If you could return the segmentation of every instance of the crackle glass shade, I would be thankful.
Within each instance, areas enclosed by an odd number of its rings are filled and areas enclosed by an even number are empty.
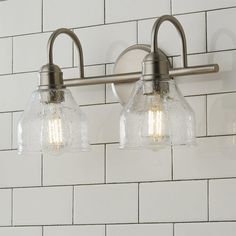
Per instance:
[[[139,147],[150,148],[154,150],[169,145],[189,145],[195,143],[195,117],[193,111],[177,87],[174,80],[171,80],[160,82],[160,87],[169,89],[160,92],[156,92],[152,94],[143,94],[143,88],[145,81],[138,81],[128,102],[121,112],[120,123],[120,148],[135,148]]]
[[[25,153],[38,152],[50,154],[60,154],[66,152],[71,152],[81,150],[86,150],[88,146],[87,127],[86,117],[73,98],[70,91],[67,89],[38,89],[32,93],[32,95],[28,105],[25,110],[18,124],[18,149],[19,153]]]

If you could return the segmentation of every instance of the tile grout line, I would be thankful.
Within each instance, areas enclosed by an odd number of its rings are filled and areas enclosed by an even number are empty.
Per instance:
[[[139,42],[139,23],[140,22],[136,21],[136,44],[140,43]]]
[[[107,86],[108,85],[104,84],[105,88],[105,92],[104,96],[105,100],[105,104],[107,104]],[[107,75],[107,64],[104,64],[104,74]]]
[[[73,68],[77,67],[75,65],[75,45],[73,41],[72,42],[72,68]],[[75,32],[74,28],[73,30],[72,30],[74,34]]]
[[[14,124],[13,119],[13,112],[11,112],[11,149],[13,149],[13,122]]]
[[[113,223],[105,222],[101,223],[79,224],[73,224],[75,225],[69,224],[46,224],[44,225],[40,224],[36,224],[24,225],[24,224],[10,226],[16,228],[20,228],[24,227],[25,228],[30,227],[28,228],[37,227],[62,227],[81,226],[111,226],[118,225],[116,226],[123,225],[168,225],[172,224],[176,225],[181,224],[207,224],[212,223],[210,224],[217,223],[236,223],[236,220],[221,220],[215,221],[217,220],[212,221],[198,220],[194,221],[151,221],[146,221],[138,223],[136,222],[126,223],[128,222]],[[1,225],[0,228],[7,228],[11,225]]]
[[[11,192],[11,226],[13,226],[13,221],[14,207],[13,194],[14,189],[12,187]]]
[[[175,223],[173,223],[173,230],[172,228],[173,232],[173,236],[175,236]]]
[[[171,147],[171,178],[172,182],[174,179],[174,151],[172,145]]]
[[[44,157],[42,153],[41,155],[41,187],[45,186],[44,185]]]
[[[207,94],[205,98],[206,106],[206,136],[208,136],[208,96]]]
[[[72,225],[74,225],[74,211],[75,213],[74,206],[75,208],[74,200],[75,186],[72,186]]]
[[[209,178],[207,181],[207,221],[210,222],[210,187]]]
[[[74,184],[54,185],[48,185],[40,186],[42,185],[34,186],[24,186],[4,187],[0,187],[0,190],[8,189],[9,190],[14,189],[12,190],[19,189],[26,189],[45,188],[60,188],[71,187],[90,186],[96,186],[115,185],[127,185],[142,184],[146,184],[165,183],[170,183],[189,182],[201,182],[209,180],[235,180],[236,178],[236,177],[220,177],[216,178],[212,178],[186,179],[179,179],[171,180],[167,179],[163,180],[143,181],[129,182],[118,182],[98,183],[90,183],[78,184]]]
[[[42,1],[41,4],[41,31],[42,33],[44,29],[43,24],[44,26],[44,0],[40,0]]]
[[[173,4],[172,0],[170,0],[170,15],[173,15]]]
[[[140,223],[140,183],[138,183],[138,223]]]
[[[236,8],[236,5],[234,5],[229,7],[225,7],[210,9],[206,9],[195,11],[184,12],[173,14],[175,16],[184,15],[188,15],[200,13],[207,12],[220,11],[225,10],[232,9]]]
[[[12,39],[11,48],[12,46],[11,50],[12,48],[11,52],[12,56],[11,54],[12,57],[11,66],[11,74],[15,73],[14,72],[14,39],[15,38],[11,37]]]
[[[104,26],[106,23],[106,0],[104,0]]]
[[[191,56],[203,55],[210,54],[232,52],[236,51],[236,48],[229,48],[231,49],[226,49],[214,50],[206,52],[205,51],[189,53],[186,55]],[[38,73],[38,70],[19,71],[14,72],[12,67],[11,71],[12,69],[11,73],[6,73],[0,74],[0,77],[7,76],[16,75],[27,74]],[[84,67],[88,67],[101,66],[113,64],[113,66],[115,62],[100,62],[102,63],[88,64],[84,65]],[[61,69],[70,69],[77,68],[77,66],[70,66],[66,67],[61,67]],[[170,55],[167,57],[178,58],[182,55],[177,54],[179,55]],[[12,38],[14,42],[14,38],[12,36]],[[12,48],[14,45],[14,43],[11,44],[13,44]],[[141,72],[141,67],[140,70]],[[14,64],[13,62],[12,64]]]
[[[186,55],[191,56],[198,56],[209,54],[223,53],[230,52],[235,52],[236,50],[236,48],[230,48],[228,49],[224,49],[208,51],[210,50],[206,51],[208,52],[202,51],[189,53]],[[25,71],[27,70],[22,71],[18,71],[14,72],[14,69],[12,65],[11,71],[10,73],[6,73],[0,74],[0,77],[7,76],[15,75],[28,74],[38,73],[38,70],[31,70]],[[114,61],[112,62],[104,62],[92,64],[85,64],[84,67],[88,67],[101,66],[108,65],[116,63]],[[61,69],[73,69],[78,67],[74,65],[73,66],[61,67]],[[182,55],[178,54],[175,54],[177,55],[170,55],[167,57],[178,58]],[[14,47],[14,46],[15,45],[11,46]],[[11,63],[14,64],[14,62]],[[141,67],[140,70],[141,72]],[[14,42],[14,39],[13,40]]]
[[[106,185],[107,181],[107,144],[104,144],[104,182]]]
[[[206,53],[208,53],[208,15],[206,11],[205,14],[205,31],[206,43],[205,48],[206,46]]]
[[[42,236],[44,236],[44,226],[42,226]]]

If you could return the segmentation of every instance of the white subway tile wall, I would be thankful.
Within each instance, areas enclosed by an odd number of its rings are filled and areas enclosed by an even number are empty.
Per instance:
[[[13,207],[14,205],[12,223],[15,225],[37,225],[64,224],[72,224],[72,211],[73,187],[67,186],[65,187],[41,188],[18,188],[13,190]]]
[[[6,236],[33,236],[31,235],[38,236],[42,236],[42,228],[40,227],[4,227],[0,228],[0,234]]]
[[[0,192],[0,210],[1,208],[0,215],[0,226],[7,226],[11,225],[12,221],[12,202],[12,190],[10,189],[1,189]]]
[[[114,185],[101,185],[79,186],[75,187],[74,196],[74,222],[78,224],[94,224],[117,223],[138,223],[138,184],[116,184]]]
[[[226,222],[221,222],[217,223],[213,222],[215,223],[200,223],[180,224],[176,224],[174,230],[175,228],[175,235],[178,236],[190,236],[188,235],[195,236],[200,236],[198,235],[205,236],[223,236],[221,235],[233,236],[235,235],[236,227],[236,223]]]
[[[105,236],[105,226],[103,225],[84,226],[80,226],[76,225],[78,226],[49,226],[44,228],[44,236],[56,236],[54,235],[61,236]]]
[[[209,185],[209,219],[213,221],[234,220],[236,219],[236,209],[235,205],[236,191],[235,185],[236,183],[236,179],[228,179],[226,180],[210,180]]]
[[[148,183],[140,183],[140,196],[139,200],[140,204],[140,222],[170,222],[207,221],[207,181],[182,181],[180,182],[170,182]]]
[[[139,236],[148,235],[153,236],[157,235],[168,236],[172,236],[173,234],[173,226],[170,224],[134,224],[130,225],[126,224],[128,225],[111,225],[107,226],[107,235],[112,236],[127,236],[134,235]]]
[[[126,236],[130,235],[197,236],[235,236],[236,226],[236,209],[235,205],[236,191],[236,96],[236,29],[234,24],[236,17],[236,0],[59,0],[9,0],[0,2],[0,192],[0,235],[7,236]],[[189,65],[215,63],[220,63],[220,74],[181,77],[177,78],[178,86],[195,113],[197,128],[197,145],[189,147],[178,147],[163,149],[158,151],[140,150],[119,150],[119,116],[122,108],[113,94],[110,85],[99,85],[71,88],[72,94],[88,118],[91,149],[87,152],[64,154],[58,157],[35,155],[17,156],[17,123],[33,90],[37,87],[38,79],[37,71],[47,62],[47,40],[54,29],[67,26],[79,36],[84,52],[85,76],[111,74],[116,57],[127,47],[137,43],[150,44],[151,30],[154,20],[164,14],[174,14],[183,25],[187,36],[188,56]],[[75,48],[69,37],[63,36],[56,41],[54,49],[55,63],[63,68],[65,79],[80,77],[78,65],[78,56]],[[159,39],[161,48],[173,59],[174,66],[181,66],[181,43],[175,30],[169,23],[165,23],[161,29]]]
[[[81,0],[69,0],[65,1],[51,0],[44,0],[43,11],[43,29],[46,31],[55,30],[56,28],[63,27],[71,28],[82,27],[93,25],[104,24],[104,0],[85,0],[87,1]],[[66,11],[68,14],[65,15]]]

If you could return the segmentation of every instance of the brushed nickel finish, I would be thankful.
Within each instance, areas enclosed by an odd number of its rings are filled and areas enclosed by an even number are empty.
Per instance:
[[[129,47],[122,52],[116,61],[113,70],[114,74],[127,73],[138,71],[142,68],[142,64],[144,57],[150,53],[151,49],[149,45],[138,44]],[[130,96],[135,86],[135,82],[130,82],[126,84],[122,83],[113,83],[112,85],[112,89],[115,96],[118,101],[123,105],[127,103]],[[141,79],[141,72],[140,75],[136,78]]]
[[[68,79],[64,81],[64,85],[67,87],[82,86],[88,85],[105,84],[116,83],[114,84],[120,83],[124,83],[137,82],[140,78],[142,76],[142,72],[140,71],[136,71],[138,72],[124,73],[108,75],[96,76],[81,78],[74,78]],[[211,64],[207,65],[193,66],[186,68],[178,68],[172,69],[169,71],[171,76],[175,77],[180,76],[198,75],[203,74],[208,74],[215,73],[219,71],[219,67],[218,64]]]
[[[148,81],[148,85],[146,88],[144,82],[143,90],[144,94],[149,94],[157,91],[161,87],[157,84],[162,80],[169,80],[176,76],[196,75],[201,74],[214,73],[219,71],[219,66],[216,64],[193,66],[188,66],[187,57],[187,45],[184,31],[179,21],[175,17],[168,15],[164,15],[156,20],[153,26],[151,38],[151,46],[147,45],[134,45],[126,49],[118,58],[114,67],[114,74],[112,75],[97,76],[91,77],[84,77],[84,67],[83,52],[81,44],[75,33],[68,29],[63,28],[56,30],[51,36],[48,42],[48,63],[41,68],[39,89],[60,89],[66,87],[112,83],[113,92],[123,106],[127,102],[134,85],[140,78],[145,81]],[[80,74],[78,78],[74,78],[64,81],[62,71],[53,61],[53,48],[55,40],[61,34],[66,34],[73,40],[77,48],[79,57]],[[174,25],[180,36],[182,41],[182,67],[178,68],[172,68],[167,56],[159,47],[158,40],[158,35],[160,27],[164,21],[169,21]],[[143,69],[140,72],[141,64]],[[161,88],[164,89],[168,90],[168,88]]]
[[[42,89],[59,89],[64,88],[63,74],[59,66],[55,65],[53,61],[53,49],[55,41],[59,35],[64,34],[65,34],[71,38],[75,44],[78,51],[80,67],[80,78],[84,78],[84,67],[83,52],[81,44],[78,38],[75,33],[68,29],[62,28],[59,29],[53,32],[49,39],[48,44],[48,64],[47,64],[43,66],[42,67],[40,71],[40,83],[39,88]]]

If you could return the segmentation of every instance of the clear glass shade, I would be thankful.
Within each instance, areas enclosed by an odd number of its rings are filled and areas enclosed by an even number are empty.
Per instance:
[[[142,147],[156,149],[169,145],[186,145],[195,143],[195,119],[193,111],[177,87],[174,80],[163,81],[159,83],[160,88],[166,88],[161,92],[156,92],[152,94],[144,94],[143,91],[144,86],[146,82],[141,80],[136,83],[136,86],[128,102],[121,113],[120,124],[120,148],[133,148]]]
[[[57,154],[79,150],[86,150],[88,146],[87,127],[86,117],[73,98],[70,91],[66,89],[55,90],[51,89],[45,89],[41,90],[37,90],[33,92],[30,101],[21,118],[18,124],[18,149],[19,153],[30,152],[39,152],[51,154]]]

